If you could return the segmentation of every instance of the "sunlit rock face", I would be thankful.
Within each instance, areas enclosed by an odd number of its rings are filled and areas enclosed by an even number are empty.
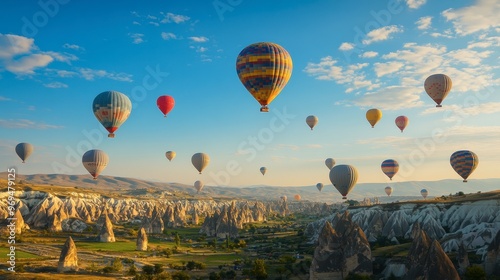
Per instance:
[[[332,222],[326,221],[319,236],[317,246],[314,253],[314,257],[310,269],[310,279],[342,279],[347,276],[350,272],[365,275],[371,275],[373,270],[372,265],[371,252],[369,243],[364,233],[360,227],[352,221],[347,211],[342,215],[336,215]]]
[[[136,242],[136,250],[139,251],[147,251],[148,245],[148,239],[147,234],[144,228],[142,227],[141,227],[138,233],[137,239]]]
[[[68,237],[62,249],[58,263],[58,266],[57,271],[61,273],[64,272],[73,271],[77,271],[78,269],[78,259],[76,246],[72,238]]]
[[[488,275],[500,275],[500,231],[498,231],[494,240],[488,247],[486,254],[484,265],[485,271]]]
[[[98,241],[101,242],[116,242],[113,230],[113,226],[107,214],[107,212],[106,212],[102,215],[104,215],[104,223],[102,227],[98,236]]]

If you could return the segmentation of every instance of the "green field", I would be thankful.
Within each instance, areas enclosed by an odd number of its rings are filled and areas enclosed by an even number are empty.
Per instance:
[[[43,260],[41,259],[45,259],[45,257],[40,256],[25,252],[22,251],[18,249],[16,249],[15,253],[16,261],[20,261],[27,259],[33,260],[38,259]],[[3,264],[4,263],[9,260],[9,256],[6,255],[10,252],[10,248],[4,247],[0,247],[0,260]]]

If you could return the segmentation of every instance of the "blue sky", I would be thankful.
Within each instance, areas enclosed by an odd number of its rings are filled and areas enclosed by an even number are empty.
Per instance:
[[[393,181],[459,179],[449,164],[449,157],[456,150],[467,149],[476,152],[481,162],[470,179],[498,177],[500,128],[497,123],[500,110],[499,84],[500,2],[493,0],[452,1],[401,0],[383,1],[241,1],[125,1],[115,2],[49,0],[29,4],[11,1],[2,4],[0,16],[0,164],[4,170],[15,165],[22,174],[48,173],[87,174],[81,163],[81,154],[90,149],[102,149],[110,156],[110,162],[102,174],[190,184],[201,179],[208,185],[285,185],[289,186],[330,184],[324,160],[331,156],[339,164],[352,164],[359,170],[359,182],[390,182],[380,169],[381,162],[392,157],[400,163],[400,172],[394,176]],[[246,90],[236,75],[235,62],[238,54],[248,44],[269,41],[282,45],[290,53],[294,65],[292,77],[282,92],[270,105],[270,113],[260,113],[258,104]],[[91,105],[95,95],[107,90],[116,90],[128,95],[133,104],[132,114],[111,140],[93,115]],[[453,88],[439,109],[422,88],[425,77],[436,73],[446,73],[453,81]],[[156,97],[167,94],[175,98],[177,104],[166,119],[156,107]],[[205,151],[212,159],[201,176],[191,164],[191,154]],[[20,142],[29,142],[35,146],[35,153],[22,165],[13,148]],[[365,113],[370,107],[383,110],[383,119],[372,129],[366,120]],[[409,125],[402,134],[393,122],[401,114],[410,118]],[[319,124],[311,131],[304,121],[309,114],[319,117]],[[176,150],[177,156],[171,163],[164,157],[167,150]],[[258,172],[261,166],[269,168],[264,177]]]

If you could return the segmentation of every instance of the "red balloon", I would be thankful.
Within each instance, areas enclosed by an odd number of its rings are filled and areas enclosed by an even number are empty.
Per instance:
[[[167,114],[173,109],[175,105],[175,101],[173,97],[167,95],[163,95],[163,96],[158,97],[157,101],[157,105],[160,110],[164,115],[166,117]]]

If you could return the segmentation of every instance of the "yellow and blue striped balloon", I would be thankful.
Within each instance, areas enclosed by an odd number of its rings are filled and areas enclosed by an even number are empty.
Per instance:
[[[392,180],[393,176],[397,173],[399,169],[399,165],[397,161],[392,159],[387,159],[382,162],[381,167],[382,171]]]
[[[478,164],[478,157],[474,152],[466,150],[460,150],[453,153],[450,158],[450,163],[453,169],[464,179],[463,182],[467,182],[467,179],[472,173],[476,168]]]
[[[261,112],[268,112],[268,106],[282,90],[290,79],[292,73],[293,65],[291,57],[287,51],[278,44],[267,42],[261,42],[252,44],[243,49],[237,57],[236,66],[237,73],[241,82],[257,101],[262,105]]]
[[[132,105],[130,100],[125,94],[115,91],[105,91],[96,96],[93,102],[93,106],[92,106],[94,114],[98,120],[104,127],[109,133],[108,137],[114,138],[114,132],[126,121],[130,114],[132,109]]]

